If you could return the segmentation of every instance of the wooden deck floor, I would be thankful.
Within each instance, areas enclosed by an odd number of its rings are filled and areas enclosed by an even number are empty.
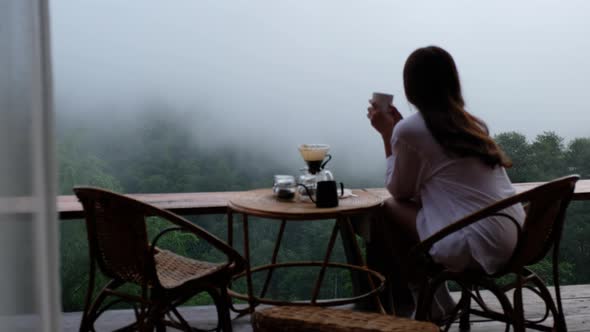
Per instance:
[[[590,285],[562,286],[562,300],[566,313],[566,319],[568,327],[568,331],[590,331]],[[216,322],[216,312],[214,307],[210,306],[201,306],[197,307],[187,307],[182,309],[183,314],[189,321],[194,322],[196,326],[203,328],[211,328],[215,326]],[[111,310],[103,315],[96,325],[97,331],[111,331],[132,321],[133,315],[130,310]],[[78,331],[79,324],[81,313],[77,312],[73,313],[64,313],[62,326],[64,332],[69,332]],[[539,315],[542,309],[540,301],[533,297],[525,294],[525,308],[527,317],[534,317]],[[479,322],[472,324],[471,330],[475,332],[494,331],[504,331],[504,325],[493,322]],[[235,332],[243,332],[252,331],[249,321],[249,317],[243,317],[234,321],[233,326]],[[452,331],[459,331],[456,327]]]

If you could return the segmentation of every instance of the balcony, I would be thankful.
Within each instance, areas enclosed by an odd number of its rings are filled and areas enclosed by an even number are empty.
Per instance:
[[[588,308],[590,304],[590,285],[573,285],[562,287],[563,304],[565,309],[568,331],[590,331],[590,311]],[[216,323],[216,314],[214,306],[197,306],[193,307],[185,307],[181,310],[185,317],[195,326],[207,328],[213,328]],[[132,322],[133,316],[132,310],[113,310],[104,314],[102,318],[98,320],[96,325],[97,331],[110,331]],[[64,332],[71,332],[78,331],[81,314],[80,312],[74,312],[70,313],[64,313],[62,324]],[[471,331],[476,332],[487,332],[504,331],[505,326],[497,322],[482,322],[472,323]],[[540,302],[529,296],[525,296],[526,312],[529,317],[539,317],[542,315]],[[252,331],[248,316],[233,320],[233,327],[235,332],[247,332]],[[454,324],[452,331],[458,331],[458,324]],[[459,294],[453,294],[455,297]]]
[[[226,212],[227,202],[240,192],[217,192],[215,193],[185,193],[132,195],[139,199],[183,215],[203,215],[214,214],[221,215]],[[590,311],[588,307],[590,303],[590,285],[568,285],[562,287],[562,299],[569,331],[590,331]],[[196,326],[210,328],[216,324],[216,316],[215,307],[209,305],[183,306],[182,311],[187,319]],[[97,330],[111,330],[125,325],[133,320],[133,313],[131,309],[109,310],[97,323]],[[74,196],[59,196],[58,201],[58,209],[63,220],[82,218],[81,207]],[[541,303],[535,296],[525,291],[525,310],[527,317],[540,317],[544,314]],[[80,322],[81,312],[74,311],[63,313],[63,331],[77,331]],[[472,331],[503,331],[505,326],[497,322],[482,321],[472,325]],[[590,180],[583,180],[578,183],[574,200],[590,200]],[[248,316],[236,319],[233,323],[235,331],[252,331]],[[520,191],[534,187],[538,183],[522,183],[515,186]],[[387,198],[388,194],[384,189],[366,189],[377,195]],[[78,221],[65,221],[61,224],[82,224]],[[76,291],[83,293],[86,288],[81,284],[82,288]],[[452,295],[458,298],[458,292]],[[216,220],[224,222],[223,218]]]

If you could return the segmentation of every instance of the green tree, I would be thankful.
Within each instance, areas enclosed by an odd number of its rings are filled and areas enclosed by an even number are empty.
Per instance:
[[[105,162],[88,151],[81,145],[80,141],[82,133],[79,132],[74,135],[70,135],[58,142],[57,148],[58,154],[58,176],[59,194],[72,195],[72,188],[77,185],[89,185],[96,186],[116,191],[122,191],[121,183],[111,175],[108,166]]]
[[[565,156],[564,139],[553,132],[549,131],[536,136],[536,137],[531,146],[531,154],[529,160],[531,177],[533,181],[547,181],[567,174],[567,166]]]
[[[568,209],[565,221],[565,226],[560,247],[561,261],[569,263],[573,266],[573,280],[565,280],[572,284],[585,284],[590,283],[590,243],[588,240],[590,237],[590,202],[572,202]]]
[[[590,138],[576,138],[569,143],[565,158],[567,162],[568,167],[568,171],[579,174],[583,178],[590,178]]]
[[[514,166],[506,170],[512,182],[526,182],[531,181],[532,177],[531,170],[532,165],[530,163],[532,148],[524,135],[516,132],[507,132],[495,136],[495,140],[501,148],[511,160]]]

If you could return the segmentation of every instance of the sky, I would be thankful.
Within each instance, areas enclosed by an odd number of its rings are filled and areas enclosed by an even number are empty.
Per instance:
[[[485,121],[493,134],[509,131],[521,132],[531,139],[544,131],[554,131],[567,139],[589,136],[590,110],[587,91],[590,86],[590,2],[582,0],[463,1],[323,0],[174,0],[170,1],[128,0],[52,0],[51,4],[53,63],[57,112],[73,112],[78,116],[119,118],[142,111],[148,103],[164,104],[179,111],[195,129],[195,140],[206,145],[225,144],[255,148],[261,146],[288,159],[297,158],[296,145],[303,143],[328,143],[341,161],[382,159],[383,155],[380,138],[366,120],[367,101],[374,90],[395,94],[394,103],[405,117],[416,111],[405,99],[401,74],[405,60],[414,49],[429,45],[440,45],[452,54],[458,66],[468,110]]]

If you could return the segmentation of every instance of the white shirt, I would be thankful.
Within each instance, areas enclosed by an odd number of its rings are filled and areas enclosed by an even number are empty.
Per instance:
[[[423,240],[445,227],[467,215],[493,203],[516,193],[503,167],[491,168],[475,157],[453,158],[446,155],[441,145],[438,144],[428,129],[420,113],[416,113],[398,123],[394,129],[391,140],[392,154],[387,160],[386,188],[397,199],[413,199],[422,203],[422,207],[417,216],[416,225],[420,239]],[[511,256],[516,244],[517,231],[513,223],[505,217],[489,217],[448,236],[435,244],[429,252],[436,262],[458,271],[465,269],[473,259],[479,263],[487,273],[496,272]],[[514,217],[522,226],[525,214],[522,206],[519,204],[502,211]]]

